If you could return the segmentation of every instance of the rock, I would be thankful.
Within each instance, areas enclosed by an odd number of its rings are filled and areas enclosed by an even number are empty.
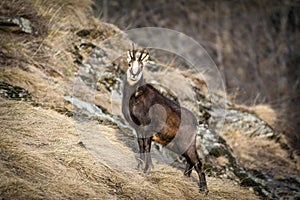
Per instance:
[[[13,31],[17,31],[26,33],[31,34],[33,34],[33,29],[30,20],[27,19],[22,17],[10,17],[0,16],[0,26],[3,28],[9,29]]]
[[[27,101],[32,99],[32,95],[25,89],[21,87],[12,85],[4,82],[2,81],[0,81],[0,97],[6,98],[9,99],[18,100],[22,100]]]
[[[268,124],[253,113],[237,108],[230,102],[219,95],[212,93],[208,95],[198,94],[197,96],[198,104],[201,110],[203,110],[211,116],[210,120],[210,124],[216,126],[220,132],[220,133],[225,132],[234,132],[239,131],[250,137],[256,137],[263,138],[276,139],[281,135],[277,132],[270,126]],[[197,93],[201,93],[197,89]],[[225,118],[222,120],[219,118]]]

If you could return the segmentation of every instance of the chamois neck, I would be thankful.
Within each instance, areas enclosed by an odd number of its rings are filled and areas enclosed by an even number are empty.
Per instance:
[[[139,87],[145,84],[145,82],[143,76],[143,74],[141,77],[136,83],[132,84],[132,83],[130,84],[127,79],[127,77],[126,77],[124,85],[124,90],[133,91],[134,91]]]
[[[126,76],[125,79],[123,83],[124,84],[123,87],[123,103],[129,103],[129,101],[130,97],[134,94],[139,87],[145,84],[145,82],[143,78],[143,74],[142,76],[136,83],[132,85],[128,83],[127,78]]]
[[[143,77],[143,76],[141,77],[139,81],[136,82],[136,84],[130,85],[127,80],[127,78],[125,75],[125,80],[123,82],[123,89],[122,106],[122,112],[124,116],[124,118],[130,121],[131,121],[131,118],[129,108],[129,101],[131,97],[136,91],[139,87],[145,84]]]

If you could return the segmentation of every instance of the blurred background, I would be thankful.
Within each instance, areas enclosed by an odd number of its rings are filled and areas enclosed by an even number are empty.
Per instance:
[[[276,121],[275,128],[287,135],[295,149],[300,149],[300,42],[299,38],[300,24],[300,1],[291,0],[283,1],[254,0],[246,1],[236,1],[232,0],[222,1],[215,0],[211,1],[201,1],[195,0],[183,1],[161,0],[148,1],[134,0],[97,0],[94,6],[94,14],[106,22],[113,23],[123,30],[127,30],[140,27],[160,27],[169,28],[184,33],[199,42],[208,52],[224,76],[226,87],[230,100],[238,104],[249,106],[264,104],[271,106],[276,112]]]

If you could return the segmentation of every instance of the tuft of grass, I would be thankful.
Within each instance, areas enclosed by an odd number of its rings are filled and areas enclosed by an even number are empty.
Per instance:
[[[81,26],[88,24],[88,18],[91,17],[92,13],[91,7],[94,1],[90,0],[65,0],[67,1],[61,0],[27,0],[33,5],[35,10],[48,20],[48,27],[53,28],[65,28],[65,31],[71,27],[75,27]]]
[[[276,127],[276,121],[277,123],[279,119],[278,113],[268,104],[260,104],[251,106],[241,105],[235,104],[234,107],[240,110],[255,114],[261,119],[268,123],[271,127]]]
[[[270,105],[266,104],[260,104],[258,105],[257,105],[250,107],[250,111],[254,112],[257,116],[267,122],[270,126],[275,127],[276,123],[278,119],[278,117],[277,113]]]

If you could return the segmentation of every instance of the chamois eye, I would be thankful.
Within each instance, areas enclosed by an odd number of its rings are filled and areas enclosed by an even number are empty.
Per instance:
[[[131,63],[128,63],[128,66],[131,67]]]

